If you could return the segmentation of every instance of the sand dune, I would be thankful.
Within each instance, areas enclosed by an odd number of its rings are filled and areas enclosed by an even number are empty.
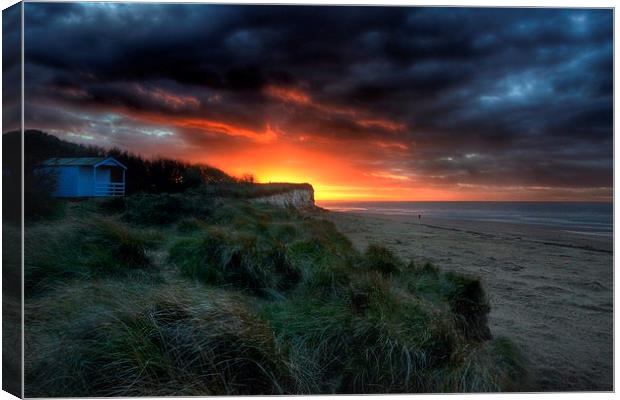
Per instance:
[[[613,389],[613,241],[611,237],[578,234],[552,229],[505,223],[453,221],[436,219],[334,212],[325,215],[361,249],[369,243],[382,243],[405,258],[417,260],[430,260],[445,269],[479,276],[483,280],[492,304],[489,321],[494,335],[510,337],[522,348],[531,365],[531,391],[608,391]]]

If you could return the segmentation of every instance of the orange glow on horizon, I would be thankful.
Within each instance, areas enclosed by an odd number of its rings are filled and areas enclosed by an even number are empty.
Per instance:
[[[383,156],[405,156],[409,146],[391,137],[382,140],[360,141],[353,140],[341,141],[303,132],[282,132],[267,122],[263,130],[256,130],[231,122],[203,117],[191,117],[181,114],[174,116],[128,109],[119,107],[115,111],[135,121],[163,126],[205,135],[205,140],[214,141],[227,137],[241,142],[214,147],[205,146],[203,150],[184,150],[180,157],[188,161],[206,163],[221,169],[234,176],[252,174],[258,182],[276,182],[309,183],[315,188],[315,200],[400,200],[436,196],[446,197],[450,195],[439,190],[420,189],[421,185],[402,174],[377,168],[369,169],[368,160],[379,154]],[[384,131],[396,133],[405,128],[402,124],[385,119],[370,116],[367,112],[351,108],[320,103],[315,101],[301,89],[290,87],[269,86],[264,89],[266,95],[284,102],[314,109],[329,115],[346,115],[352,118],[352,122],[361,126],[380,129]],[[195,98],[175,96],[160,90],[138,88],[140,94],[181,107],[194,107]],[[169,154],[175,149],[163,150]],[[291,141],[290,137],[296,137],[298,141]]]
[[[337,138],[294,130],[285,133],[278,125],[272,126],[267,118],[264,128],[257,130],[231,122],[182,115],[168,116],[119,108],[114,111],[136,122],[168,127],[174,144],[170,146],[154,142],[150,149],[132,149],[139,153],[163,156],[212,165],[234,176],[252,174],[258,182],[310,183],[314,188],[316,201],[526,201],[530,200],[545,201],[563,200],[582,201],[610,201],[609,188],[595,188],[589,192],[571,188],[559,188],[535,186],[507,186],[501,184],[476,185],[469,182],[447,181],[444,177],[417,175],[415,171],[401,169],[417,152],[416,143],[400,141],[399,136],[386,133],[382,139],[359,140],[355,138]],[[306,105],[313,101],[302,92],[272,89],[273,96],[279,96],[284,100]],[[376,118],[353,120],[353,122],[376,126],[383,125],[384,130],[401,129],[398,124]],[[193,103],[191,99],[165,97],[165,101]],[[154,96],[165,96],[156,91]],[[177,147],[178,142],[186,144]]]
[[[394,201],[439,199],[444,200],[454,200],[458,198],[449,190],[429,188],[405,176],[379,171],[375,173],[357,167],[347,159],[339,156],[340,146],[330,150],[313,150],[292,144],[275,142],[275,143],[253,145],[252,150],[244,149],[234,150],[211,155],[205,159],[199,158],[192,160],[198,162],[207,162],[236,176],[252,173],[258,182],[263,183],[275,182],[308,183],[313,185],[316,201],[359,200]]]

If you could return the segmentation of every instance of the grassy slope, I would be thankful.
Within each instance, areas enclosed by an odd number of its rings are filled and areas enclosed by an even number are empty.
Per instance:
[[[519,354],[506,338],[491,338],[485,319],[489,308],[478,280],[443,272],[431,265],[407,264],[380,246],[372,246],[362,255],[332,225],[319,217],[239,199],[215,199],[197,191],[178,195],[138,195],[122,200],[94,200],[68,204],[62,219],[35,223],[26,229],[26,392],[27,396],[190,395],[312,393],[447,392],[519,390],[525,374]]]

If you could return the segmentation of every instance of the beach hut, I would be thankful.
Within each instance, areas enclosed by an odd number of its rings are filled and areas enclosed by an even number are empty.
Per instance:
[[[127,169],[124,165],[112,157],[87,157],[85,158],[50,158],[39,165],[37,170],[41,173],[50,174],[55,180],[55,188],[53,195],[57,197],[94,197],[123,196],[125,192],[125,173]]]

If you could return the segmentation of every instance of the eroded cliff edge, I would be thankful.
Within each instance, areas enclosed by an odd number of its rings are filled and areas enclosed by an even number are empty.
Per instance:
[[[255,202],[267,203],[278,206],[285,207],[292,207],[298,209],[315,209],[314,190],[311,184],[300,184],[296,185],[292,184],[289,188],[283,188],[283,191],[263,195],[254,199]]]

